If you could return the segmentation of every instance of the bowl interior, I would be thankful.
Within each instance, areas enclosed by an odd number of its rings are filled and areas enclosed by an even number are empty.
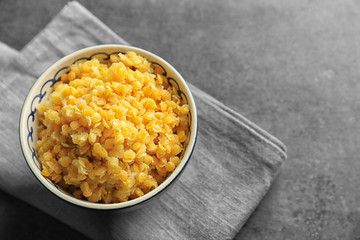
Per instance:
[[[102,45],[84,49],[71,54],[59,60],[43,73],[33,86],[27,96],[22,109],[20,121],[20,140],[23,153],[27,163],[34,174],[43,185],[54,194],[67,201],[80,206],[95,209],[116,209],[133,207],[152,198],[164,190],[167,186],[171,185],[180,174],[186,165],[192,153],[196,141],[197,127],[197,115],[194,101],[190,91],[184,80],[181,76],[171,65],[161,58],[151,53],[141,49],[133,47],[120,45]],[[105,203],[93,203],[75,198],[52,182],[41,175],[41,167],[38,160],[35,148],[38,137],[37,132],[38,121],[36,111],[37,107],[45,101],[49,96],[55,83],[59,81],[62,74],[68,71],[70,65],[78,61],[86,61],[96,56],[100,60],[108,60],[111,54],[130,51],[129,50],[136,52],[150,61],[154,67],[159,69],[168,80],[169,84],[173,86],[177,89],[180,96],[189,106],[190,110],[189,116],[190,126],[189,136],[185,145],[185,149],[180,156],[181,162],[169,177],[155,189],[146,194],[141,197],[121,203],[103,204]]]

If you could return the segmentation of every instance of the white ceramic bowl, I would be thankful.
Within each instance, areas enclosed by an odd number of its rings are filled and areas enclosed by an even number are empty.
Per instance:
[[[70,203],[86,208],[103,210],[120,209],[134,209],[154,198],[170,187],[180,176],[188,162],[194,149],[197,135],[197,113],[195,103],[192,95],[185,81],[179,73],[167,62],[158,56],[145,50],[129,46],[119,45],[101,45],[83,49],[66,56],[61,59],[48,68],[37,80],[29,92],[23,105],[20,118],[20,138],[21,148],[26,161],[30,169],[38,180],[51,192],[60,198]],[[157,188],[138,198],[121,203],[110,203],[112,204],[96,203],[77,199],[70,194],[62,190],[48,179],[41,175],[41,167],[38,161],[35,149],[37,138],[37,127],[38,123],[36,115],[37,106],[47,99],[51,91],[53,86],[59,79],[62,73],[67,72],[70,65],[76,61],[87,60],[96,55],[98,58],[108,59],[111,53],[130,51],[134,51],[144,57],[163,70],[163,75],[168,78],[169,82],[178,88],[179,93],[188,103],[190,110],[190,137],[180,158],[181,161],[172,174],[162,183]]]

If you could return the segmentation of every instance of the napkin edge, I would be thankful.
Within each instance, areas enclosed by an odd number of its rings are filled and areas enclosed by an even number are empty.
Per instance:
[[[60,16],[69,8],[75,8],[83,14],[85,15],[89,15],[93,16],[92,20],[96,22],[98,25],[115,39],[117,39],[117,41],[121,42],[125,45],[130,45],[129,43],[122,38],[111,29],[103,22],[98,18],[95,16],[86,8],[78,2],[76,1],[68,1],[61,9],[34,37],[27,43],[25,45],[19,52],[22,54],[26,54],[26,53],[28,49],[37,38],[49,28],[49,25],[53,24],[58,18]]]
[[[233,117],[240,121],[244,126],[253,132],[257,135],[264,141],[269,144],[279,152],[283,157],[285,160],[287,157],[287,149],[285,145],[278,139],[246,118],[242,115],[229,107],[223,104],[223,103],[212,96],[206,93],[197,87],[191,84],[190,87],[192,92],[197,92],[211,102]]]

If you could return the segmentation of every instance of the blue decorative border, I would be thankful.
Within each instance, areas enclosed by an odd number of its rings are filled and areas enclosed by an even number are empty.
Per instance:
[[[30,119],[32,123],[33,122],[35,121],[35,115],[37,108],[33,106],[36,99],[38,99],[38,104],[40,104],[42,100],[47,93],[44,89],[46,85],[51,84],[50,87],[51,89],[60,79],[60,77],[57,78],[58,74],[62,71],[68,68],[69,67],[64,67],[57,71],[53,78],[46,81],[42,86],[40,90],[40,93],[38,94],[32,99],[30,107],[30,113],[27,118],[27,132],[28,130],[27,141],[28,147],[32,154],[32,158],[36,166],[41,170],[35,149],[30,144],[30,139],[32,143],[34,142],[33,135],[34,131],[33,127],[30,127]]]
[[[60,75],[59,77],[60,72],[68,70],[70,66],[80,61],[84,61],[91,60],[94,56],[99,55],[105,55],[102,61],[108,61],[111,55],[115,54],[124,53],[122,52],[115,52],[109,53],[103,52],[99,52],[93,54],[88,57],[84,57],[77,59],[69,66],[63,67],[56,72],[53,78],[50,79],[45,82],[40,89],[40,92],[32,99],[30,107],[30,113],[27,117],[26,125],[28,134],[27,135],[27,144],[32,156],[32,160],[39,170],[41,171],[41,167],[37,156],[35,148],[31,146],[31,143],[34,143],[34,137],[33,139],[34,129],[29,125],[35,121],[35,116],[37,108],[34,105],[34,101],[38,100],[37,104],[40,104],[48,92],[44,90],[49,83],[51,89],[56,83],[60,81]],[[167,76],[168,74],[163,66],[156,62],[151,62],[155,67],[157,66],[161,68],[163,72],[162,75],[167,78],[169,84],[172,88],[176,84],[177,91],[182,101],[186,100],[186,104],[188,104],[188,99],[185,93],[181,90],[179,85],[175,79]],[[189,132],[187,133],[191,134],[190,128],[192,117],[191,112],[189,112]],[[62,191],[58,186],[48,179],[46,178],[49,182],[57,188]],[[189,134],[188,141],[190,138]]]

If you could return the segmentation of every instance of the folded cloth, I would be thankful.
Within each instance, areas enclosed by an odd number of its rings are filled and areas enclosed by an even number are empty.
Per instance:
[[[28,91],[39,75],[49,66],[63,56],[81,48],[106,43],[127,44],[124,40],[115,34],[100,21],[77,2],[70,2],[62,10],[21,52],[16,52],[4,44],[0,44],[1,57],[0,62],[1,89],[0,100],[0,134],[1,148],[0,189],[29,203],[93,239],[231,239],[236,235],[268,190],[286,157],[284,145],[276,139],[240,115],[189,83],[197,105],[199,124],[198,141],[192,157],[183,174],[174,186],[152,203],[132,212],[122,213],[115,211],[94,211],[74,206],[57,198],[48,191],[37,181],[28,168],[21,153],[18,136],[18,122],[22,104]]]

